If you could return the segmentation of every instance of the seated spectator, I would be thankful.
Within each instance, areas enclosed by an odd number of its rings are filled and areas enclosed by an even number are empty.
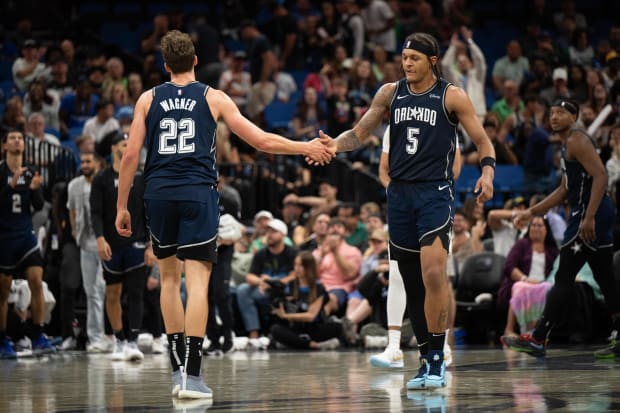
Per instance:
[[[348,98],[352,104],[357,117],[359,118],[364,110],[369,107],[373,97],[377,89],[378,84],[371,70],[371,66],[369,60],[361,60],[354,68],[351,79],[349,83]]]
[[[331,215],[332,211],[341,203],[337,199],[338,188],[328,179],[324,179],[320,181],[318,191],[318,196],[299,196],[295,194],[289,194],[284,198],[283,202],[287,202],[289,201],[298,203],[310,207],[310,215],[312,216],[320,213],[324,213]]]
[[[93,137],[89,135],[80,135],[74,140],[80,154],[83,153],[95,153],[95,142]]]
[[[254,254],[267,246],[267,235],[270,222],[274,219],[272,213],[265,210],[261,210],[255,214],[254,221],[254,230],[253,239],[250,246],[250,251]],[[284,236],[284,243],[289,246],[293,246],[293,244],[289,237],[287,236],[288,232]]]
[[[44,81],[35,81],[30,84],[27,94],[24,99],[23,111],[25,116],[28,117],[33,113],[38,112],[44,117],[45,127],[59,131],[60,129],[59,117],[60,101],[57,95],[53,93],[48,93]]]
[[[325,308],[328,315],[335,314],[344,314],[347,307],[349,293],[353,291],[357,282],[362,257],[359,249],[346,243],[345,239],[346,227],[344,222],[338,218],[332,218],[329,224],[327,237],[320,247],[315,250],[313,254],[319,263],[319,276],[321,281],[329,293],[330,297],[329,305]]]
[[[602,75],[606,88],[609,89],[616,81],[620,80],[620,53],[616,50],[612,50],[606,54],[605,61],[607,66],[602,71]]]
[[[571,65],[580,65],[588,67],[592,66],[594,58],[594,48],[590,45],[588,32],[586,29],[578,28],[573,34],[573,40],[568,49],[569,57]]]
[[[281,220],[273,219],[267,224],[266,237],[266,247],[257,251],[254,257],[249,271],[245,278],[245,282],[237,287],[237,300],[245,329],[252,344],[257,342],[260,331],[269,331],[269,326],[261,325],[260,316],[262,310],[263,314],[269,314],[269,297],[267,280],[279,280],[284,284],[288,284],[295,276],[290,274],[293,269],[296,250],[292,247],[285,245],[284,240],[288,232],[286,225]]]
[[[104,136],[111,132],[120,130],[120,123],[113,117],[114,113],[114,107],[111,101],[101,100],[95,104],[96,115],[87,120],[84,126],[82,134],[86,135],[90,135],[94,137],[96,144],[102,141]]]
[[[328,110],[327,117],[327,129],[335,136],[337,136],[350,128],[355,119],[355,114],[352,103],[348,97],[348,89],[346,80],[341,77],[336,77],[333,82],[333,92],[327,100],[327,106]]]
[[[37,42],[33,39],[24,40],[21,51],[22,57],[17,58],[14,62],[12,67],[13,79],[15,85],[21,93],[28,91],[30,83],[41,77],[46,78],[49,74],[49,69],[46,68],[44,64],[39,61],[40,57],[41,57]]]
[[[612,151],[611,158],[607,161],[606,166],[608,177],[608,191],[615,195],[617,183],[620,181],[620,122],[611,128],[609,140]]]
[[[360,208],[358,204],[354,203],[343,203],[337,207],[337,217],[345,223],[347,236],[344,240],[350,245],[357,247],[361,251],[365,251],[368,246],[368,233],[365,225],[360,218]]]
[[[293,137],[298,140],[311,140],[318,136],[318,130],[325,130],[326,124],[326,115],[318,101],[317,91],[313,88],[305,88],[303,99],[297,104],[297,110],[293,116],[292,125]]]
[[[514,226],[513,219],[517,211],[523,210],[527,207],[525,200],[522,196],[518,196],[505,202],[503,209],[494,209],[490,211],[487,217],[487,223],[491,230],[493,235],[493,240],[494,252],[505,257],[513,247],[516,241],[522,237],[526,228],[518,228]]]
[[[144,91],[143,82],[141,75],[137,73],[133,72],[128,75],[128,84],[127,88],[129,100],[134,107],[138,99]]]
[[[72,127],[83,126],[86,121],[96,113],[95,105],[100,98],[93,93],[92,87],[87,77],[82,77],[79,81],[76,89],[74,93],[69,93],[62,98],[60,108],[61,132],[65,133]]]
[[[524,190],[529,193],[536,192],[546,192],[556,185],[555,179],[551,175],[553,168],[553,148],[550,141],[551,131],[549,116],[549,111],[547,108],[543,120],[543,124],[539,127],[534,129],[531,134],[527,137],[523,161],[524,172],[525,176],[524,181]]]
[[[530,94],[524,98],[524,105],[522,109],[510,115],[502,124],[497,139],[512,142],[512,149],[515,154],[521,163],[523,159],[528,136],[532,133],[533,129],[542,125],[545,109],[545,102],[536,95]]]
[[[109,100],[113,105],[115,111],[117,111],[123,107],[128,107],[131,103],[128,94],[127,89],[120,83],[117,82],[110,84],[109,88],[105,90],[104,95],[104,99]]]
[[[526,74],[519,87],[520,95],[524,96],[533,95],[538,95],[543,90],[551,86],[552,85],[551,72],[549,64],[543,55],[536,53],[530,58],[530,69]]]
[[[493,85],[496,92],[502,92],[505,87],[508,80],[513,81],[516,85],[520,84],[525,74],[529,69],[529,63],[527,58],[523,56],[521,46],[517,40],[511,40],[508,44],[506,50],[506,55],[497,60],[493,68]]]
[[[23,107],[22,98],[19,96],[13,96],[7,101],[3,118],[2,119],[1,126],[6,129],[15,129],[20,131],[24,131],[26,124],[26,118],[24,114]]]
[[[106,70],[105,75],[102,86],[104,93],[104,98],[111,99],[113,94],[112,89],[115,84],[119,84],[127,91],[128,84],[128,80],[124,73],[124,66],[123,62],[120,58],[116,57],[112,57],[108,59],[105,66]]]
[[[496,112],[499,116],[502,123],[512,114],[523,109],[524,104],[518,93],[518,83],[512,80],[507,80],[503,83],[502,94],[502,98],[494,103],[490,111]]]
[[[327,235],[328,227],[330,220],[330,215],[323,213],[321,213],[309,219],[306,225],[307,229],[306,230],[309,234],[304,241],[299,246],[300,251],[313,251],[321,246]]]
[[[568,74],[566,68],[562,67],[558,67],[553,70],[552,78],[553,82],[552,86],[541,91],[539,96],[544,99],[548,106],[552,104],[556,99],[561,98],[569,98],[573,97],[573,93],[568,88],[567,84],[568,78]]]
[[[483,250],[483,246],[481,240],[486,228],[486,223],[482,220],[478,220],[474,226],[470,228],[470,224],[462,209],[455,211],[453,222],[453,233],[451,245],[451,251],[447,260],[448,266],[447,273],[450,278],[458,277],[464,263],[470,256]]]
[[[60,101],[66,94],[73,92],[75,79],[70,76],[68,63],[62,57],[50,62],[50,79],[47,85],[48,91],[55,93]]]
[[[499,135],[501,123],[498,115],[494,112],[490,112],[484,117],[483,126],[485,131],[492,143],[494,147],[496,155],[496,163],[499,165],[518,165],[518,158],[507,141],[505,136]],[[478,153],[472,144],[468,149],[472,150],[466,155],[466,163],[473,165],[479,165],[479,158]]]
[[[581,65],[572,65],[569,69],[568,89],[573,91],[573,95],[574,99],[581,103],[586,102],[588,95],[588,87],[586,81],[586,72],[585,68]]]
[[[542,217],[534,217],[529,226],[528,233],[512,247],[506,259],[504,270],[504,279],[498,293],[498,307],[503,308],[508,307],[508,317],[504,335],[515,335],[515,322],[518,321],[521,333],[525,333],[531,330],[541,315],[544,308],[547,293],[552,285],[545,281],[551,270],[554,261],[559,252],[547,220]]]
[[[250,73],[243,68],[246,62],[246,53],[243,51],[238,51],[234,53],[230,68],[226,70],[220,75],[218,88],[231,97],[231,98],[239,108],[241,112],[245,112],[246,105],[252,84]]]
[[[237,165],[241,162],[238,150],[232,143],[230,138],[231,132],[227,125],[223,122],[218,122],[216,132],[216,160],[218,164],[232,164]]]
[[[340,343],[338,339],[342,331],[341,323],[328,322],[325,314],[324,307],[329,301],[329,297],[324,287],[319,280],[316,261],[310,250],[298,254],[294,260],[292,291],[286,298],[286,302],[281,303],[271,311],[278,318],[271,328],[271,335],[276,342],[293,348],[306,349],[333,349],[339,347]]]

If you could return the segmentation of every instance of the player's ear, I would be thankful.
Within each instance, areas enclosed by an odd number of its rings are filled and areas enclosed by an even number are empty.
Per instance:
[[[194,55],[194,61],[193,65],[196,66],[197,66],[198,62],[198,59],[196,55]]]

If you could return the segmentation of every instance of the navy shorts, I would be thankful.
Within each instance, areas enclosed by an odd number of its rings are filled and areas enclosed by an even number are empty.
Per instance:
[[[414,183],[392,180],[387,189],[387,217],[390,240],[390,250],[393,258],[398,259],[399,252],[419,252],[422,247],[432,245],[435,239],[439,236],[445,249],[448,250],[449,244],[449,235],[451,230],[454,213],[453,206],[454,201],[452,184],[448,181],[437,181]]]
[[[125,274],[145,266],[144,260],[145,244],[143,243],[133,243],[133,244],[120,247],[116,247],[112,248],[112,256],[111,260],[102,262],[104,278],[107,284],[114,284],[122,282],[122,278]]]
[[[12,276],[23,276],[24,270],[29,267],[36,266],[43,266],[42,258],[34,234],[30,233],[20,233],[15,235],[11,234],[3,234],[0,237],[0,273]]]
[[[146,217],[151,236],[154,254],[160,259],[166,258],[175,255],[181,260],[190,259],[217,263],[216,241],[219,221],[219,209],[218,205],[219,195],[216,189],[210,189],[208,195],[211,199],[207,202],[181,201],[145,200]]]
[[[603,248],[612,247],[614,238],[613,234],[615,218],[615,209],[612,201],[610,197],[605,195],[602,199],[595,216],[595,225],[596,239],[592,242],[585,244],[592,250]],[[578,238],[580,225],[587,206],[571,209],[568,219],[567,226],[562,244],[562,248]]]

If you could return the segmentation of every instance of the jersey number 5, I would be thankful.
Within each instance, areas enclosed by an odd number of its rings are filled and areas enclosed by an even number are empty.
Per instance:
[[[418,140],[417,136],[420,132],[420,128],[414,128],[410,127],[408,128],[407,129],[407,139],[408,143],[406,145],[406,152],[411,155],[412,155],[416,153],[418,149]]]
[[[193,153],[195,150],[195,144],[187,142],[195,137],[195,123],[193,119],[189,118],[183,118],[178,121],[172,118],[162,118],[160,124],[161,132],[159,136],[159,144],[158,153],[164,155],[187,153]],[[173,139],[176,143],[170,143]]]

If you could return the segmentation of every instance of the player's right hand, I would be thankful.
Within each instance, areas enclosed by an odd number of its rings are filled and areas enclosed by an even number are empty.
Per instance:
[[[319,138],[316,138],[307,144],[312,145],[312,147],[306,156],[306,162],[311,165],[323,165],[329,163],[335,155],[337,147],[336,142],[332,138],[321,131],[319,131]]]
[[[528,209],[520,211],[516,211],[513,220],[513,225],[518,228],[520,228],[527,225],[531,219],[532,217],[532,211],[529,209]]]

